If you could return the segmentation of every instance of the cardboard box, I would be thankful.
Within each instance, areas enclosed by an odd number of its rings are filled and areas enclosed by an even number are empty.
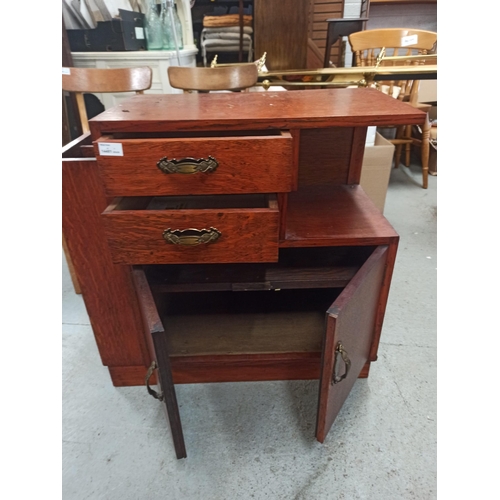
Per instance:
[[[419,86],[417,101],[421,103],[430,103],[437,102],[437,80],[421,80]]]
[[[374,146],[366,146],[363,161],[361,175],[360,184],[364,191],[377,207],[383,213],[391,169],[393,161],[395,146],[381,135],[377,131]]]

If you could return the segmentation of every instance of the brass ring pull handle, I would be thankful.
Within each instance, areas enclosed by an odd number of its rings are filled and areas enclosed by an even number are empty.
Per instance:
[[[176,174],[174,173],[183,174],[206,173],[214,172],[218,166],[217,160],[213,156],[208,156],[208,158],[204,158],[196,159],[192,158],[172,159],[170,160],[166,157],[161,158],[157,163],[158,168],[165,174]]]
[[[154,371],[157,367],[156,363],[157,362],[153,361],[150,366],[146,375],[145,381],[147,390],[149,394],[160,401],[164,401],[164,396],[162,392],[159,393],[151,388],[149,384],[149,380]]]
[[[351,362],[346,351],[341,343],[342,342],[338,342],[335,353],[335,361],[332,379],[332,384],[336,384],[340,382],[346,378],[349,372],[351,366]],[[339,353],[345,365],[345,370],[344,374],[340,376],[336,375],[336,368],[338,360]]]
[[[178,230],[180,229],[173,230],[169,228],[163,232],[163,237],[167,243],[178,245],[193,246],[201,244],[206,244],[215,242],[221,236],[221,232],[214,227],[210,227],[209,229],[191,229]]]

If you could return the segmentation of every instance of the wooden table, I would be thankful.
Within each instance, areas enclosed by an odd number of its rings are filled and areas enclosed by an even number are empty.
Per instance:
[[[316,437],[322,443],[357,377],[367,377],[378,348],[399,238],[396,232],[359,186],[367,126],[424,123],[425,113],[372,89],[328,89],[281,92],[136,96],[90,120],[91,133],[68,145],[63,152],[63,225],[103,364],[107,366],[114,386],[144,385],[147,368],[159,372],[162,398],[166,404],[178,459],[186,455],[174,384],[180,383],[301,379],[320,379]],[[147,386],[153,396],[160,393]]]

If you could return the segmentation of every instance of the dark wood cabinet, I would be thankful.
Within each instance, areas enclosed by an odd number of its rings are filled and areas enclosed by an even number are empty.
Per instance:
[[[64,220],[76,253],[75,264],[87,272],[81,275],[83,293],[103,362],[108,366],[114,385],[141,384],[150,367],[148,391],[165,403],[178,459],[186,455],[174,384],[206,382],[319,379],[316,437],[322,443],[357,378],[368,376],[371,363],[376,359],[399,237],[359,185],[367,126],[399,123],[423,123],[426,114],[369,88],[232,94],[136,96],[90,120],[92,137],[66,151],[63,163],[65,197]],[[83,188],[87,215],[80,215],[71,203],[86,166],[93,189]],[[96,242],[101,255],[86,258],[82,243]],[[81,219],[88,225],[78,234]],[[161,389],[151,388],[156,381]]]
[[[254,33],[256,59],[266,53],[266,65],[269,70],[277,70],[307,68],[308,35],[310,6],[310,0],[254,0]]]

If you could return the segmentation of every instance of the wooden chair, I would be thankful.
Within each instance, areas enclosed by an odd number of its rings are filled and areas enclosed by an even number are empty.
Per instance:
[[[178,67],[174,66],[167,68],[170,85],[174,88],[181,89],[185,92],[202,91],[208,92],[213,91],[246,91],[257,83],[258,75],[258,69],[256,64],[252,63],[242,64],[212,67],[208,68],[202,67]]]
[[[79,68],[72,67],[70,68],[65,68],[68,74],[63,73],[62,78],[62,90],[75,93],[83,132],[84,133],[89,131],[88,120],[83,95],[85,93],[106,93],[133,92],[140,94],[151,87],[152,81],[152,71],[150,67],[121,68],[111,69]]]
[[[105,69],[83,68],[70,67],[63,69],[62,80],[62,90],[68,92],[75,94],[82,130],[83,133],[89,132],[89,127],[87,114],[84,99],[84,93],[104,93],[133,92],[140,94],[151,87],[152,81],[152,70],[148,67]],[[81,289],[73,265],[71,257],[64,234],[63,235],[63,247],[74,289],[77,294],[81,294]]]
[[[383,29],[366,30],[350,34],[348,38],[354,57],[355,66],[393,65],[398,66],[418,64],[436,64],[436,59],[404,60],[405,56],[430,54],[435,51],[437,42],[437,33],[418,29],[389,28]],[[412,126],[398,126],[396,130],[396,137],[391,141],[395,146],[395,168],[399,166],[403,146],[405,146],[405,164],[409,167],[411,148],[412,144],[421,147],[423,188],[428,188],[428,167],[429,151],[430,123],[428,116],[423,128],[422,138],[419,144],[412,136]],[[419,84],[419,80],[402,80],[396,81],[378,82],[378,89],[425,111],[425,107],[421,106],[417,101]],[[394,61],[385,61],[379,58],[383,49],[386,56],[401,56],[404,58]]]

